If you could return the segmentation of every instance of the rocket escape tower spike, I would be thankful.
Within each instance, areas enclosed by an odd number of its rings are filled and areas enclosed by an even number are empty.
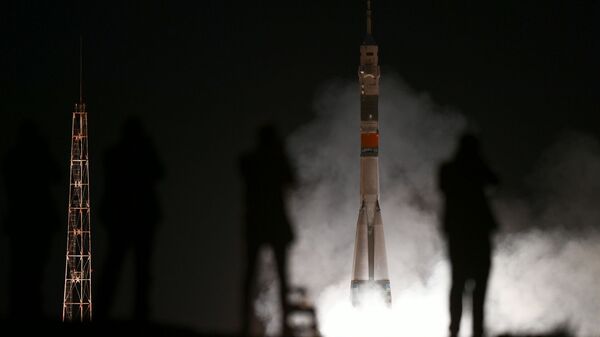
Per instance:
[[[372,31],[372,17],[371,0],[367,0],[367,11],[366,20],[367,30],[366,28],[367,35],[368,35],[372,36],[373,32]]]
[[[70,169],[67,240],[62,318],[63,322],[90,322],[92,318],[92,282],[91,278],[92,268],[91,242],[89,178],[88,141],[87,117],[86,106],[83,102],[81,77],[82,73],[81,44],[80,47],[80,101],[76,103],[72,116],[72,127]]]
[[[360,65],[358,71],[360,90],[360,136],[361,142],[360,165],[360,207],[357,224],[351,287],[351,299],[354,306],[361,305],[364,296],[374,290],[380,291],[383,300],[387,305],[391,305],[391,292],[388,274],[387,262],[383,224],[379,202],[379,134],[378,111],[380,69],[378,61],[378,47],[372,35],[372,17],[371,0],[367,0],[366,23],[366,37],[360,48]]]

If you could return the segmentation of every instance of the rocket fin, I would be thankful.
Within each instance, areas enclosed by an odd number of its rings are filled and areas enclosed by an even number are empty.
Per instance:
[[[378,203],[375,212],[373,221],[374,251],[374,280],[389,280],[388,268],[386,252],[384,231],[382,219],[380,209]]]
[[[368,280],[369,276],[368,253],[368,236],[367,213],[363,203],[360,209],[357,224],[355,241],[354,260],[353,265],[352,280]]]

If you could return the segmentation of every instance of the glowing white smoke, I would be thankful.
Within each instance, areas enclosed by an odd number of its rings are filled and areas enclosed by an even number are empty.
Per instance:
[[[315,105],[320,117],[313,123],[297,133],[290,141],[293,153],[304,185],[291,204],[299,240],[295,246],[292,264],[293,279],[300,284],[307,284],[317,298],[323,333],[327,336],[351,336],[365,329],[375,329],[368,322],[376,318],[378,334],[405,332],[415,336],[444,333],[447,324],[446,299],[447,269],[442,261],[442,244],[437,235],[436,213],[438,201],[434,179],[438,163],[444,160],[453,149],[454,140],[464,124],[460,115],[435,106],[429,97],[415,93],[401,81],[386,76],[382,86],[382,97],[380,102],[381,162],[381,205],[384,218],[393,301],[393,309],[377,308],[373,316],[353,309],[348,302],[354,237],[359,201],[358,180],[359,146],[358,89],[355,83],[337,83],[330,86]]]
[[[316,101],[317,119],[289,138],[290,149],[303,183],[294,196],[290,208],[297,235],[291,261],[291,276],[295,284],[307,286],[317,305],[322,333],[327,337],[334,337],[373,336],[446,336],[448,326],[447,297],[449,286],[449,270],[445,257],[444,246],[438,232],[439,197],[435,182],[438,165],[452,154],[457,136],[465,123],[460,114],[437,107],[428,96],[413,91],[399,80],[387,75],[382,81],[380,108],[381,135],[380,164],[381,197],[393,301],[392,309],[376,308],[369,313],[357,311],[349,303],[350,280],[355,230],[359,204],[358,178],[359,162],[359,97],[356,83],[332,83]],[[513,197],[496,200],[497,215],[505,232],[499,234],[488,295],[487,325],[491,334],[510,332],[545,332],[566,323],[580,336],[600,335],[600,289],[596,282],[600,277],[600,237],[595,222],[600,221],[600,208],[596,204],[600,198],[600,144],[591,137],[569,134],[548,151],[531,179],[535,200]],[[270,319],[267,331],[272,334],[278,330],[273,289],[269,288],[270,296],[262,297],[258,304],[262,317]],[[470,335],[470,305],[466,303],[460,334]]]

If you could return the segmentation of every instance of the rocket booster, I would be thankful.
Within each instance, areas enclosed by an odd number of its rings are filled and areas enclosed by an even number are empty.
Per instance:
[[[380,68],[378,62],[378,47],[372,35],[371,12],[371,1],[367,0],[367,33],[364,41],[360,47],[360,65],[358,71],[360,87],[360,138],[361,142],[360,163],[360,207],[357,224],[351,288],[352,303],[356,306],[360,304],[362,294],[368,289],[376,289],[382,292],[383,298],[387,304],[391,306],[391,292],[388,272],[384,233],[379,201],[379,170],[378,156],[379,144],[378,107]]]

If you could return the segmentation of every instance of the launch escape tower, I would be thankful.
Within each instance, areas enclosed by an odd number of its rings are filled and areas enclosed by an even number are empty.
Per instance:
[[[372,35],[372,20],[371,1],[367,0],[366,23],[366,36],[360,47],[360,65],[358,71],[360,87],[360,133],[361,143],[360,166],[360,190],[361,204],[357,224],[354,258],[351,286],[351,298],[353,305],[360,305],[363,295],[373,290],[379,290],[386,304],[391,305],[391,292],[388,274],[387,261],[383,225],[379,203],[379,164],[378,159],[379,145],[378,103],[380,70],[378,62],[378,47]]]
[[[64,291],[62,320],[72,322],[88,322],[92,320],[92,308],[91,275],[92,270],[90,212],[88,139],[86,106],[82,99],[81,70],[81,49],[80,51],[80,94],[79,103],[75,104],[72,116],[72,126],[69,193],[68,220]]]

